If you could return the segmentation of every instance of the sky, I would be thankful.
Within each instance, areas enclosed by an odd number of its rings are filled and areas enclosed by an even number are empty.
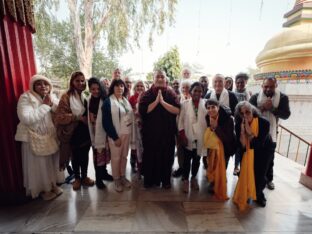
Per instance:
[[[248,67],[256,68],[255,60],[258,54],[264,47],[267,41],[283,29],[282,24],[287,20],[283,18],[285,13],[291,10],[295,4],[295,0],[179,0],[177,6],[176,11],[175,24],[171,27],[167,27],[162,35],[154,37],[154,44],[152,52],[148,45],[147,36],[143,35],[141,41],[141,48],[130,51],[122,55],[119,59],[121,67],[132,68],[132,72],[140,74],[143,78],[143,74],[152,71],[154,62],[174,46],[177,46],[180,54],[181,63],[197,64],[202,67],[201,72],[204,74],[213,74],[220,73],[226,75],[234,75],[240,72],[247,71]]]

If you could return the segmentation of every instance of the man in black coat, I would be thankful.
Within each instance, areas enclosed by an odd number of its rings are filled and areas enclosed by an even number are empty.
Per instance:
[[[272,191],[275,187],[273,180],[274,153],[275,152],[277,135],[278,122],[279,118],[283,119],[285,120],[289,118],[290,114],[289,100],[287,95],[281,92],[277,88],[277,82],[275,78],[268,77],[264,78],[261,91],[251,96],[250,103],[257,107],[265,117],[269,120],[270,124],[270,134],[272,138],[273,142],[272,154],[272,160],[269,167],[267,174],[267,187]]]

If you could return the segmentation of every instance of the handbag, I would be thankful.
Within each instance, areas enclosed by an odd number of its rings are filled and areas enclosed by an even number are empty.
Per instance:
[[[56,134],[54,133],[50,133],[42,135],[36,132],[29,128],[28,127],[28,132],[30,147],[35,156],[46,156],[51,155],[55,153],[59,150],[59,146],[56,138]]]

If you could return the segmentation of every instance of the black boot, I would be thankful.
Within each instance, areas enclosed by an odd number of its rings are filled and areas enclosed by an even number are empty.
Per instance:
[[[102,180],[111,181],[113,181],[113,177],[109,174],[106,168],[106,165],[104,166],[99,167],[101,168],[101,176]]]
[[[102,167],[98,167],[98,165],[95,170],[96,178],[96,185],[98,189],[104,189],[106,187],[102,180],[101,171],[103,170]]]

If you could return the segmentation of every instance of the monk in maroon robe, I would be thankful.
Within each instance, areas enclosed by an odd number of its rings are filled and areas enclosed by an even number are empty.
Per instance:
[[[171,171],[174,160],[175,138],[176,128],[176,117],[179,112],[180,106],[176,95],[173,90],[167,87],[166,76],[165,72],[158,70],[154,72],[154,82],[151,88],[142,95],[139,105],[139,110],[142,120],[142,127],[143,157],[143,165],[144,185],[145,189],[154,186],[160,186],[162,183],[162,187],[167,189],[171,187],[170,176],[171,178]]]

